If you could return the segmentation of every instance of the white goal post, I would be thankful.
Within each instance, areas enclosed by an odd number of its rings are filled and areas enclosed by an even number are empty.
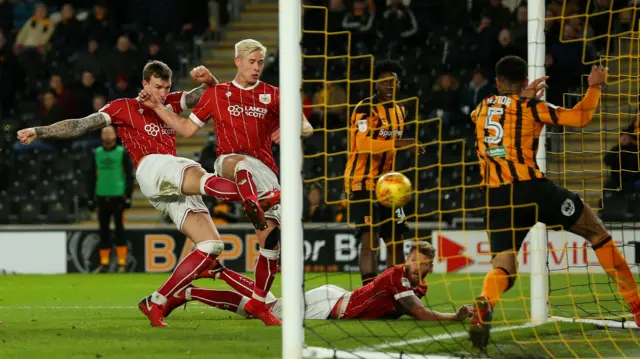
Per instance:
[[[282,327],[282,359],[301,359],[304,340],[303,315],[304,308],[303,299],[303,285],[304,275],[303,268],[302,185],[302,169],[301,122],[302,110],[300,89],[302,85],[302,56],[300,43],[302,31],[301,22],[301,0],[279,0],[279,67],[280,107],[280,178],[282,191],[281,200],[282,211],[281,228],[281,270],[283,320]]]
[[[531,322],[538,324],[545,323],[548,319],[548,269],[546,262],[548,249],[547,242],[547,232],[545,224],[539,223],[531,230],[530,256],[531,260],[530,287]],[[544,32],[545,20],[545,5],[543,1],[529,1],[527,5],[528,15],[528,56],[527,60],[529,81],[545,76],[545,36]],[[536,155],[536,161],[542,173],[546,173],[546,125],[540,134],[538,151]]]

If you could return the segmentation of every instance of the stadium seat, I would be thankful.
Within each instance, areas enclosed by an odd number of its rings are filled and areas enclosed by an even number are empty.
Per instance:
[[[22,199],[20,209],[20,223],[30,224],[39,223],[40,219],[41,204],[36,195],[34,190],[30,194]]]
[[[9,196],[6,191],[2,191],[1,193],[0,191],[0,223],[4,224],[9,223],[10,219],[11,209],[11,202]]]
[[[65,205],[64,201],[55,201],[48,204],[47,217],[47,222],[54,223],[70,223],[73,219],[73,215],[69,215],[69,206]]]
[[[601,212],[601,219],[604,221],[615,221],[617,222],[630,220],[633,216],[633,214],[629,212],[629,202],[627,201],[626,194],[620,191],[604,191],[603,196],[603,205],[605,210]]]

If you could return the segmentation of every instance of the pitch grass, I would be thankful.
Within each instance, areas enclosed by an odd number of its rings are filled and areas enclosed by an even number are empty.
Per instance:
[[[14,276],[0,276],[0,318],[4,323],[0,328],[0,358],[281,358],[281,328],[263,327],[259,321],[243,319],[232,313],[209,308],[198,303],[190,303],[186,311],[176,310],[168,320],[169,328],[151,328],[146,319],[136,308],[137,302],[167,279],[165,274]],[[640,358],[640,339],[636,330],[599,328],[593,325],[551,323],[536,327],[494,332],[487,354],[471,350],[465,332],[469,323],[421,323],[408,318],[394,321],[307,321],[305,334],[307,345],[351,349],[373,350],[396,353],[430,353],[517,358],[626,358]],[[585,286],[590,281],[608,282],[604,276],[571,275],[571,288],[566,274],[551,276],[552,304],[565,304],[564,311],[580,308],[596,310],[601,307],[620,312],[624,310],[620,303],[613,301],[608,284]],[[429,276],[429,290],[425,303],[440,311],[452,311],[479,294],[482,284],[482,275],[437,275]],[[496,309],[494,328],[522,325],[528,321],[529,279],[523,276]],[[350,289],[359,285],[359,276],[344,274],[308,274],[306,278],[307,289],[330,282]],[[225,283],[201,279],[196,285],[213,288],[226,288]],[[585,316],[584,312],[563,314],[552,308],[552,314]],[[273,291],[279,295],[280,286],[276,281]],[[454,338],[442,339],[449,332]],[[587,303],[575,306],[573,301]]]

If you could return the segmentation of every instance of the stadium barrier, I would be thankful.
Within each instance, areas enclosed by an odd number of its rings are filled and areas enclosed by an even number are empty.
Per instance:
[[[12,273],[35,273],[50,274],[91,272],[98,264],[99,232],[94,228],[58,227],[54,230],[37,230],[31,229],[0,231],[0,269]],[[488,237],[485,231],[438,230],[427,224],[411,231],[422,240],[431,240],[436,249],[437,255],[434,273],[486,273],[491,267]],[[170,272],[181,259],[194,249],[194,245],[173,226],[147,228],[135,228],[126,230],[129,253],[127,267],[130,272]],[[329,229],[323,225],[306,225],[304,229],[304,268],[306,272],[358,272],[358,243],[352,229],[345,225],[337,225]],[[573,272],[602,272],[594,253],[582,238],[567,231],[548,232],[548,266],[551,271],[566,270]],[[219,227],[221,238],[225,243],[227,249],[221,257],[227,267],[240,272],[253,272],[258,255],[257,239],[252,227],[244,225],[232,225]],[[613,238],[623,240],[616,241],[630,264],[640,262],[640,248],[635,240],[640,234],[640,229],[612,230]],[[528,236],[519,255],[519,273],[529,273],[531,265]],[[386,248],[382,243],[378,259],[379,271],[386,268]],[[412,240],[406,240],[405,251],[409,250]]]

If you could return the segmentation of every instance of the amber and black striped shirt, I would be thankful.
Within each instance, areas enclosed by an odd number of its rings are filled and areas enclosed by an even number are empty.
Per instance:
[[[395,147],[395,140],[402,138],[405,120],[405,108],[394,101],[382,104],[378,103],[375,96],[363,100],[356,106],[350,119],[349,158],[345,169],[344,180],[345,190],[348,194],[353,191],[367,190],[371,191],[375,189],[375,182],[378,177],[394,169]]]
[[[471,114],[471,119],[475,123],[477,140],[476,145],[484,184],[488,187],[498,187],[502,185],[544,177],[535,161],[541,130],[545,124],[576,127],[584,127],[590,122],[597,107],[600,97],[600,90],[596,88],[590,88],[583,99],[572,109],[565,109],[540,100],[525,98],[513,94],[492,96],[484,99]]]

